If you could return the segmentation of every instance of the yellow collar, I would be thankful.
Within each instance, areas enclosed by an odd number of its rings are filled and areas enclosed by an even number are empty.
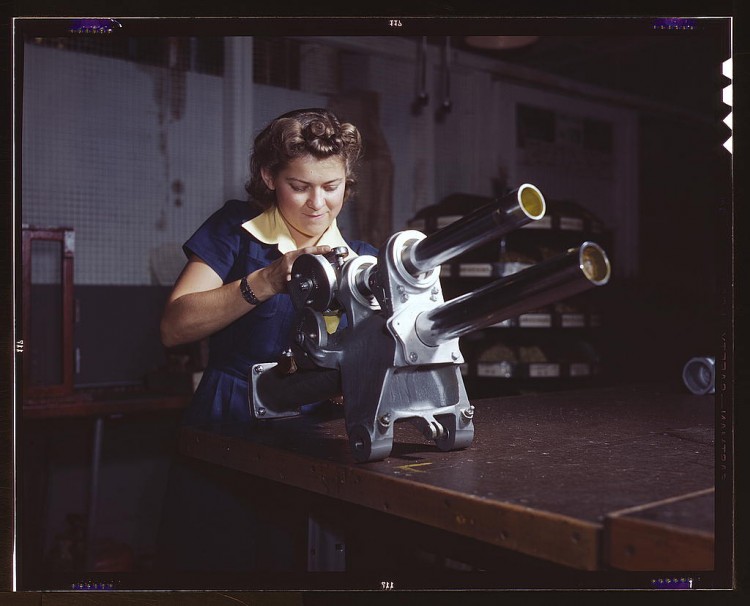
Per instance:
[[[253,219],[242,224],[243,228],[260,241],[266,244],[276,244],[282,254],[299,249],[286,224],[275,205],[268,209]],[[318,240],[317,245],[327,245],[331,247],[345,246],[350,249],[350,257],[357,255],[346,242],[340,232],[335,220]]]

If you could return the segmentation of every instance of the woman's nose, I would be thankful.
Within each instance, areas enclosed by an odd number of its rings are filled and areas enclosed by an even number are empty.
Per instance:
[[[316,210],[321,208],[325,205],[325,201],[324,192],[320,189],[315,188],[308,199],[307,204],[309,207]]]

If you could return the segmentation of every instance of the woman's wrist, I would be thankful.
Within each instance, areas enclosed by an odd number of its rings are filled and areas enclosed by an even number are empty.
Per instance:
[[[259,306],[262,302],[257,296],[249,284],[247,276],[244,276],[240,281],[240,291],[242,295],[246,302],[254,306]]]
[[[263,278],[262,269],[254,272],[246,276],[241,280],[240,289],[244,299],[255,306],[271,298],[275,293],[271,292],[268,281]]]

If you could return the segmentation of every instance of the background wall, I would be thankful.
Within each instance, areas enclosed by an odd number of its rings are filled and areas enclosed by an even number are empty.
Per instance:
[[[180,71],[84,53],[26,44],[24,48],[24,69],[22,222],[42,226],[68,225],[76,228],[76,285],[152,285],[151,260],[163,245],[181,241],[217,207],[221,197],[221,144],[222,94],[221,77],[187,71]]]
[[[403,38],[326,38],[286,40],[287,51],[296,67],[286,67],[287,81],[247,84],[246,77],[253,70],[237,67],[253,49],[252,38],[222,40],[227,52],[215,56],[209,72],[194,59],[200,40],[187,40],[194,60],[180,58],[180,46],[169,47],[166,65],[144,63],[143,54],[123,59],[31,42],[24,45],[22,223],[40,226],[74,226],[76,233],[75,278],[78,307],[76,384],[135,383],[161,363],[157,329],[158,310],[184,261],[180,246],[208,215],[221,205],[227,191],[227,166],[245,166],[252,137],[273,117],[298,106],[328,106],[338,95],[360,90],[373,91],[378,101],[377,119],[385,150],[395,166],[389,195],[390,233],[404,228],[411,217],[420,209],[454,192],[491,195],[499,182],[513,188],[524,181],[535,183],[551,199],[573,199],[599,216],[615,233],[616,274],[633,275],[638,261],[637,192],[637,115],[633,109],[510,82],[493,71],[494,62],[478,61],[463,51],[453,51],[450,94],[451,112],[439,117],[435,112],[443,98],[442,59],[438,49],[428,48],[426,82],[432,103],[421,111],[413,111],[416,43]],[[517,109],[522,104],[555,111],[559,118],[603,120],[613,128],[612,169],[604,175],[574,156],[574,143],[533,159],[517,147]],[[352,238],[363,237],[353,216],[357,199],[341,215],[341,225]],[[233,171],[231,195],[240,195],[248,172]],[[266,43],[254,52],[256,63],[282,52]],[[248,126],[248,133],[232,131],[233,122]],[[226,101],[240,90],[239,108]],[[268,71],[278,79],[279,69]]]

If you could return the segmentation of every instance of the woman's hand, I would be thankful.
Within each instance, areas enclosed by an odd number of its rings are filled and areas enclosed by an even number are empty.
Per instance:
[[[168,347],[200,340],[222,329],[254,308],[243,298],[240,288],[240,279],[224,285],[216,272],[193,254],[176,283],[165,307],[161,323],[162,342]],[[286,284],[291,278],[291,271],[294,261],[302,254],[324,254],[330,252],[330,246],[314,246],[289,252],[268,266],[255,271],[248,276],[248,284],[260,301],[264,301],[277,294],[286,292]]]
[[[331,251],[330,246],[314,246],[300,249],[286,253],[280,258],[268,266],[260,269],[248,276],[248,283],[257,297],[263,301],[277,294],[285,293],[287,288],[287,282],[291,280],[291,270],[296,259],[303,254],[325,254]]]

